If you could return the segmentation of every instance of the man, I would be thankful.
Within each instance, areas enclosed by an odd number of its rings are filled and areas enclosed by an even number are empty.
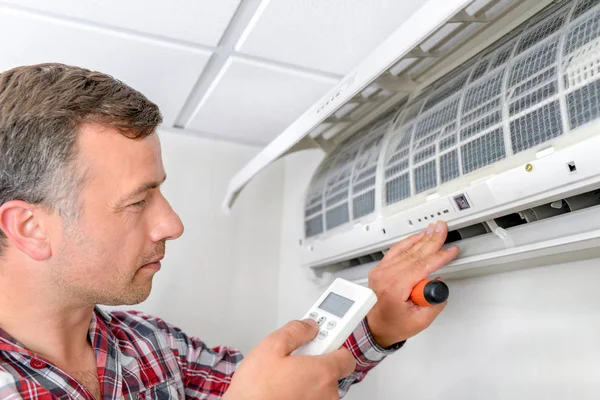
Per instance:
[[[327,355],[312,357],[289,355],[298,347],[314,338],[318,330],[313,321],[292,321],[263,340],[243,361],[240,353],[227,347],[207,348],[204,343],[155,317],[136,312],[108,312],[98,309],[97,304],[113,305],[136,304],[146,299],[165,252],[165,241],[176,239],[183,233],[182,223],[161,193],[160,185],[166,178],[156,129],[162,120],[158,108],[138,92],[107,75],[61,64],[45,64],[15,68],[0,75],[0,399],[100,399],[133,398],[262,399],[336,399],[386,356],[402,346],[405,340],[429,326],[445,305],[422,309],[408,300],[412,286],[457,256],[458,249],[440,250],[447,234],[447,226],[441,222],[395,245],[369,276],[369,282],[379,301],[341,349]]]

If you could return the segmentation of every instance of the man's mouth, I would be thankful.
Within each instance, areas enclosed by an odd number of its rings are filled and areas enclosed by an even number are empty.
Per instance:
[[[161,261],[164,257],[164,255],[163,255],[148,263],[141,266],[140,269],[150,269],[158,271],[161,267]]]

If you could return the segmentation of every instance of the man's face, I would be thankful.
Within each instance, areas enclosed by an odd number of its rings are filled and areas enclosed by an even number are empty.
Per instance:
[[[51,226],[53,241],[51,263],[52,278],[58,290],[68,297],[85,303],[114,305],[139,303],[147,298],[151,290],[153,277],[160,267],[158,261],[164,257],[166,240],[175,239],[183,234],[183,225],[162,194],[159,187],[166,177],[162,161],[160,143],[157,134],[138,140],[129,139],[113,129],[94,124],[86,124],[81,129],[79,138],[77,163],[85,170],[85,179],[80,189],[81,214],[79,220],[71,222],[57,220]]]

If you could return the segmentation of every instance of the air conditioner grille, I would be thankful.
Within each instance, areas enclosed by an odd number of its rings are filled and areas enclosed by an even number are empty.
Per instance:
[[[496,108],[499,109],[501,104],[499,96],[502,94],[502,84],[504,77],[505,70],[503,69],[484,80],[471,87],[466,93],[462,111],[463,115],[460,123],[464,124],[483,114]],[[479,107],[484,103],[485,107]],[[476,110],[476,112],[472,112],[472,110]]]
[[[436,160],[434,160],[425,164],[415,168],[414,172],[415,180],[415,185],[416,193],[419,193],[437,186],[437,173]]]
[[[397,113],[397,108],[380,118],[371,126],[364,129],[344,142],[325,160],[317,171],[307,193],[305,205],[305,231],[306,237],[311,237],[371,213],[375,210],[375,193],[377,166],[382,144],[385,136]]]
[[[598,31],[600,28],[600,12],[596,12],[577,21],[569,30],[565,42],[564,53],[568,55],[590,42],[598,38]]]
[[[485,60],[484,60],[478,64],[474,70],[472,75],[469,81],[469,83],[471,83],[482,77],[487,71],[490,61],[489,59]]]
[[[369,214],[374,210],[375,206],[375,190],[373,189],[369,191],[357,196],[353,198],[353,220]]]
[[[323,219],[321,214],[318,215],[318,216],[308,219],[305,224],[306,236],[309,237],[314,236],[323,232]]]
[[[411,185],[409,175],[408,173],[405,173],[387,182],[386,183],[386,203],[392,203],[406,199],[411,196]]]
[[[524,56],[517,61],[511,69],[509,77],[508,87],[512,88],[512,87],[537,74],[557,61],[558,49],[558,38],[555,39],[536,48],[532,51],[524,54]]]
[[[458,157],[456,149],[451,151],[451,152],[443,154],[440,158],[440,164],[441,182],[444,183],[454,179],[460,176]]]
[[[563,0],[558,0],[551,4],[541,11],[532,17],[529,21],[524,23],[527,27],[532,27],[536,25],[545,19],[550,16],[555,15],[559,12],[564,13],[568,13],[569,9],[565,10],[563,8],[574,4],[577,1]]]
[[[465,144],[461,148],[463,171],[466,174],[491,164],[506,157],[505,149],[503,128],[497,128],[497,129],[487,134]]]
[[[517,153],[545,142],[562,134],[563,130],[560,113],[560,107],[558,101],[554,101],[526,115],[511,122],[510,126],[512,147],[513,153]]]
[[[568,95],[567,100],[570,126],[572,129],[592,120],[600,117],[600,81],[596,81],[575,91]]]
[[[440,107],[438,107],[432,110],[419,119],[420,120],[416,124],[414,141],[418,141],[430,135],[434,136],[439,133],[439,129],[445,125],[455,121],[457,116],[459,103],[459,99],[456,98]]]
[[[533,29],[529,30],[521,40],[515,54],[520,54],[554,33],[561,29],[567,17],[563,12],[565,11],[561,9],[558,14],[552,16],[544,22],[540,24]]]
[[[452,135],[444,138],[440,141],[440,151],[444,152],[443,151],[448,149],[452,147],[456,144],[456,134]]]
[[[422,90],[395,114],[395,118],[386,116],[343,143],[329,156],[330,162],[325,181],[318,171],[310,187],[306,201],[306,236],[313,236],[356,219],[373,214],[379,208],[400,202],[524,151],[546,143],[600,117],[600,0],[580,0],[576,1],[557,1],[500,39],[481,53]],[[320,225],[312,220],[323,210],[318,208],[319,192],[326,200],[325,223]],[[384,167],[378,182],[377,165]]]
[[[349,213],[348,202],[341,205],[331,209],[327,211],[326,216],[326,226],[327,230],[332,229],[349,221],[349,216],[348,211]]]
[[[537,71],[540,72],[532,78],[528,80],[511,90],[511,94],[513,99],[523,95],[527,93],[549,81],[556,80],[557,74],[557,69],[556,65],[551,67],[544,70]]]
[[[422,112],[424,112],[430,109],[444,100],[457,93],[461,91],[466,84],[470,74],[468,70],[464,72],[452,82],[437,91],[435,96],[430,96],[428,100],[424,104]]]
[[[509,59],[513,51],[514,45],[516,44],[516,40],[512,43],[511,43],[501,50],[498,51],[496,58],[493,64],[492,65],[491,70],[493,70],[505,64]]]
[[[581,15],[588,11],[595,6],[599,4],[600,4],[600,0],[580,0],[575,8],[575,9],[572,16],[572,20],[576,19],[577,18]]]

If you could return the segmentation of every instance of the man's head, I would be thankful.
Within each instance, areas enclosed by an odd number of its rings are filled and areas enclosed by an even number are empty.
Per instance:
[[[181,236],[183,229],[181,222],[160,192],[159,186],[165,179],[158,136],[155,131],[162,120],[158,107],[138,92],[112,77],[80,68],[57,64],[18,67],[0,75],[0,274],[30,276],[32,280],[43,279],[59,300],[83,304],[133,304],[144,300],[149,294],[156,265],[146,266],[164,256],[165,241]]]

